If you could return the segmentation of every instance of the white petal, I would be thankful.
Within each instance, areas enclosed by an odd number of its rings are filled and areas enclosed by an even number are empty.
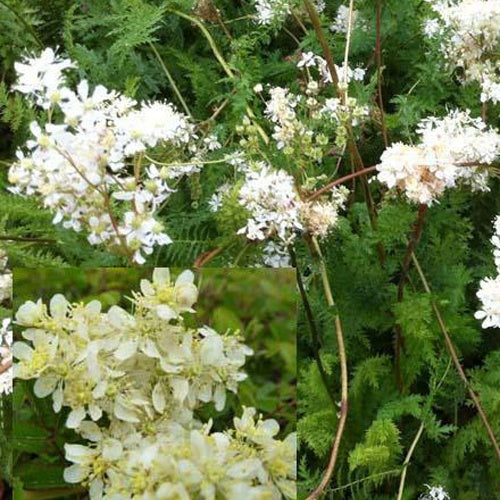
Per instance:
[[[99,314],[101,311],[102,305],[98,300],[94,300],[90,302],[85,306],[86,311],[92,314]]]
[[[23,342],[17,341],[19,342],[14,342],[13,346],[12,347],[12,353],[15,358],[22,360],[30,360],[34,351],[33,350],[29,345]]]
[[[61,319],[65,317],[68,309],[69,304],[65,297],[61,294],[57,294],[52,297],[49,305],[51,316],[56,319]]]
[[[157,306],[156,310],[158,317],[164,320],[169,321],[169,320],[177,318],[177,313],[170,307],[166,305],[162,304]]]
[[[114,407],[114,415],[119,419],[128,422],[134,423],[138,423],[141,421],[137,417],[133,409],[127,407],[119,401],[116,401]]]
[[[165,409],[166,403],[165,395],[163,389],[162,385],[158,382],[155,386],[152,393],[152,399],[153,405],[155,409],[158,413],[163,413]]]
[[[34,391],[35,395],[39,398],[43,398],[47,396],[53,392],[56,387],[58,380],[56,377],[48,377],[42,376],[37,379],[34,385]]]
[[[68,428],[73,429],[77,428],[85,417],[86,413],[85,408],[82,406],[71,411],[67,418],[66,425]]]
[[[193,272],[189,270],[185,270],[178,276],[176,280],[175,285],[185,284],[188,283],[192,284],[194,281],[194,276]]]
[[[128,359],[137,353],[137,341],[133,340],[128,340],[130,341],[123,342],[118,348],[115,352],[114,355],[118,360],[122,361]]]
[[[167,285],[170,284],[170,272],[169,268],[155,268],[153,271],[153,283],[158,284],[163,284]]]
[[[88,475],[89,469],[78,464],[74,464],[64,470],[63,474],[64,480],[68,483],[79,483],[83,481]]]
[[[151,296],[155,295],[155,290],[151,282],[143,278],[140,282],[140,288],[142,293],[146,296]]]
[[[210,365],[219,365],[224,360],[223,345],[222,340],[219,335],[214,335],[205,338],[201,343],[200,350],[200,356],[202,363]]]
[[[174,398],[182,402],[184,401],[188,394],[189,390],[189,385],[188,380],[181,378],[174,378],[171,382],[173,393]]]
[[[121,442],[116,439],[107,439],[104,444],[102,454],[103,458],[107,460],[117,460],[121,456],[123,449]]]

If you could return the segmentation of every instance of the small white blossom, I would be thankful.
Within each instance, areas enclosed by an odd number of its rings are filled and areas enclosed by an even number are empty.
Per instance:
[[[442,486],[433,486],[425,485],[428,489],[429,491],[419,497],[422,500],[445,500],[450,499],[449,495],[448,494],[444,489]]]

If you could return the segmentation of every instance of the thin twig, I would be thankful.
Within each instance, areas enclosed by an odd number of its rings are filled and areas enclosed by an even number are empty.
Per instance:
[[[403,301],[404,295],[404,289],[407,279],[411,258],[419,242],[423,230],[424,218],[428,206],[420,203],[418,211],[418,217],[413,230],[411,238],[407,246],[407,249],[404,257],[401,276],[398,284],[397,295],[397,302],[399,303]],[[395,356],[395,363],[396,379],[400,393],[402,393],[404,389],[400,366],[401,354],[404,342],[404,336],[400,325],[396,325]]]
[[[348,181],[359,176],[365,175],[376,170],[377,166],[370,166],[372,167],[367,167],[361,170],[356,171],[352,173],[335,180],[329,183],[323,187],[314,192],[305,199],[308,201],[312,201],[326,192],[331,190],[334,187],[338,185]]]
[[[182,106],[189,117],[192,118],[192,114],[189,109],[170,72],[166,66],[161,56],[153,43],[149,42],[150,47],[154,53],[172,88]]]
[[[205,252],[198,256],[193,265],[193,267],[197,268],[202,267],[211,260],[221,253],[225,248],[226,247],[218,247],[210,251],[206,252]]]
[[[337,340],[341,374],[341,395],[339,420],[335,436],[332,445],[330,459],[320,483],[316,488],[307,498],[307,500],[313,500],[320,496],[328,485],[334,470],[346,422],[348,411],[348,376],[346,356],[342,326],[338,312],[335,316],[335,328]],[[332,308],[335,306],[329,281],[325,262],[319,245],[317,239],[313,236],[312,243],[315,251],[319,260],[319,264],[323,287],[328,306]]]
[[[299,290],[307,320],[309,324],[313,346],[314,356],[321,378],[335,410],[337,409],[335,397],[331,387],[328,381],[328,377],[324,368],[320,353],[320,338],[316,323],[309,300],[306,293],[301,274],[297,261],[294,249],[290,245],[289,250],[292,267],[294,267],[296,271],[296,277]]]
[[[431,304],[441,330],[445,339],[445,343],[459,375],[465,385],[474,404],[477,410],[491,442],[494,448],[498,460],[500,463],[500,448],[497,440],[479,399],[475,392],[472,388],[463,368],[460,362],[452,341],[440,312],[435,301],[432,299]],[[427,294],[432,294],[430,287],[415,254],[412,254],[412,259]]]
[[[424,429],[424,423],[422,422],[412,443],[409,449],[403,464],[403,469],[401,474],[401,478],[398,493],[397,500],[401,500],[403,494],[407,471],[411,458]]]
[[[377,70],[378,101],[381,117],[381,124],[384,143],[385,148],[388,148],[389,144],[383,101],[382,90],[382,52],[381,29],[382,0],[377,0],[376,13],[376,48]]]
[[[36,243],[51,244],[56,243],[56,240],[47,238],[32,238],[28,237],[6,236],[0,236],[0,241],[7,241],[28,242]]]

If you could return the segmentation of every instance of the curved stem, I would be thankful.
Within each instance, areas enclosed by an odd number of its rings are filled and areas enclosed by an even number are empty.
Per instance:
[[[463,368],[460,362],[452,341],[438,307],[435,301],[432,299],[431,304],[439,325],[444,337],[446,346],[460,377],[465,385],[482,421],[495,452],[495,453],[500,464],[500,447],[479,399],[475,392],[472,388]],[[427,294],[431,294],[432,292],[418,260],[414,253],[412,259]]]
[[[403,464],[403,469],[401,474],[401,478],[398,493],[397,500],[401,500],[403,495],[403,494],[407,471],[411,458],[424,429],[424,423],[422,422],[413,441],[407,454],[405,460]]]
[[[3,5],[14,14],[14,15],[26,28],[36,42],[40,48],[43,48],[44,46],[33,27],[25,20],[23,16],[19,13],[11,6],[4,0],[0,0],[0,4]]]
[[[341,396],[339,420],[335,437],[332,446],[329,462],[320,483],[312,493],[307,497],[307,500],[314,500],[322,494],[329,482],[333,473],[336,464],[338,453],[346,422],[348,411],[348,376],[346,356],[341,320],[337,313],[335,316],[335,327],[341,372]],[[317,239],[313,236],[312,241],[314,249],[318,257],[320,270],[324,291],[328,305],[331,309],[335,306],[324,259],[319,245]]]
[[[217,60],[229,78],[234,78],[235,74],[225,60],[218,48],[211,34],[202,22],[196,18],[174,9],[168,9],[173,13],[195,24],[201,31],[207,40]],[[254,123],[261,137],[266,144],[269,142],[269,137],[259,124]],[[248,104],[245,109],[248,115],[252,120],[255,119],[255,115]]]
[[[352,173],[331,182],[314,192],[306,198],[307,202],[315,199],[331,189],[336,186],[359,176],[363,176],[367,174],[375,171],[377,167],[372,165],[371,167],[367,167],[361,170],[358,170]]]
[[[378,101],[381,117],[382,134],[385,148],[389,148],[389,141],[383,105],[382,86],[382,53],[381,30],[381,22],[382,0],[377,0],[376,13],[376,46],[377,70]]]
[[[170,72],[166,66],[158,51],[153,43],[149,42],[150,47],[154,53],[168,80],[173,90],[187,115],[191,118],[193,117],[187,105],[172,76]]]
[[[402,267],[402,273],[398,284],[397,297],[397,303],[402,302],[404,297],[404,287],[407,279],[411,258],[418,244],[423,230],[424,218],[428,206],[420,203],[418,211],[418,217],[413,230],[412,236],[408,244]],[[404,391],[404,386],[402,378],[400,365],[401,353],[404,343],[404,338],[402,330],[400,326],[396,324],[395,359],[395,363],[396,379],[400,393]]]
[[[324,368],[320,353],[320,338],[311,306],[306,293],[301,274],[297,261],[294,249],[290,245],[289,250],[292,267],[294,267],[296,271],[296,278],[304,309],[309,326],[313,343],[314,356],[321,378],[335,410],[336,412],[336,403],[333,391],[328,381],[328,377]]]

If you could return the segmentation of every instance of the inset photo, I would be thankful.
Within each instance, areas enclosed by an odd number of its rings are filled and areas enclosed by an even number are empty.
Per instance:
[[[15,498],[206,499],[296,499],[296,288],[294,270],[208,269],[197,271],[164,268],[146,269],[31,269],[15,268],[14,273],[13,319],[14,335],[14,373],[11,481]]]

